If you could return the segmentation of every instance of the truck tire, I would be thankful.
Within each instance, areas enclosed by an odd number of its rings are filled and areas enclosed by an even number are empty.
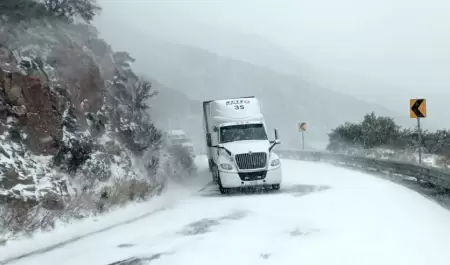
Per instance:
[[[213,164],[214,164],[212,160],[210,159],[208,159],[208,161],[209,171],[212,172],[213,170]]]
[[[276,191],[280,189],[280,184],[274,184],[273,186],[272,184],[272,189]]]
[[[221,194],[228,194],[229,193],[229,189],[227,188],[223,188],[220,184],[219,189]]]
[[[214,164],[212,167],[212,171],[213,181],[215,184],[218,184],[220,193],[222,194],[226,194],[230,192],[228,191],[231,189],[225,188],[223,187],[220,178],[220,174],[217,165]]]
[[[220,178],[220,175],[218,181],[219,186],[219,190],[221,194],[228,194],[230,190],[229,188],[224,188],[222,185]]]
[[[213,183],[216,184],[219,182],[219,171],[217,165],[212,165],[211,170]]]

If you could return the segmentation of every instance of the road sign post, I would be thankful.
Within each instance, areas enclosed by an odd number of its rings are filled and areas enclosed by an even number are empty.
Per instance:
[[[305,148],[304,142],[305,143],[304,137],[304,133],[302,130],[302,148],[303,152]]]
[[[422,140],[421,131],[420,122],[420,118],[417,118],[418,137],[419,151],[419,164],[421,164],[422,160]]]
[[[427,116],[426,109],[426,99],[410,99],[410,118],[414,118],[417,119],[418,140],[419,161],[420,165],[422,161],[422,139],[420,121],[421,118],[425,118]]]
[[[302,149],[304,152],[305,146],[304,132],[305,132],[307,128],[307,126],[306,122],[299,122],[298,125],[298,130],[301,132],[302,136]]]

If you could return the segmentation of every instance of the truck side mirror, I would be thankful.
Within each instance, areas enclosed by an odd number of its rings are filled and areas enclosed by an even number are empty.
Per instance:
[[[275,127],[274,132],[275,137],[274,141],[270,141],[271,145],[269,148],[269,152],[271,152],[271,151],[277,144],[281,144],[281,142],[278,137],[278,131]]]
[[[212,146],[212,142],[211,135],[210,133],[207,133],[206,137],[207,143],[207,147],[211,147]]]

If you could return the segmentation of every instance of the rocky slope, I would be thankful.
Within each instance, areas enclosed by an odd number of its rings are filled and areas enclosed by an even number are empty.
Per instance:
[[[159,193],[169,177],[179,177],[184,168],[168,155],[161,143],[161,133],[153,124],[147,111],[150,98],[156,94],[150,84],[137,77],[129,66],[135,60],[124,52],[114,52],[109,45],[99,38],[95,28],[84,24],[64,24],[39,21],[31,24],[0,25],[0,211],[4,217],[0,223],[0,233],[30,231],[40,228],[49,229],[57,218],[69,219],[100,212],[113,205]]]

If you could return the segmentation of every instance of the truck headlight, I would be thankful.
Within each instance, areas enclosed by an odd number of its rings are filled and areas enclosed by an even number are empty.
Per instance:
[[[280,164],[280,159],[275,159],[271,161],[271,165],[272,167],[277,166]]]
[[[225,169],[226,170],[232,170],[233,168],[233,166],[229,164],[225,163],[221,163],[223,164],[220,164],[221,168]]]

